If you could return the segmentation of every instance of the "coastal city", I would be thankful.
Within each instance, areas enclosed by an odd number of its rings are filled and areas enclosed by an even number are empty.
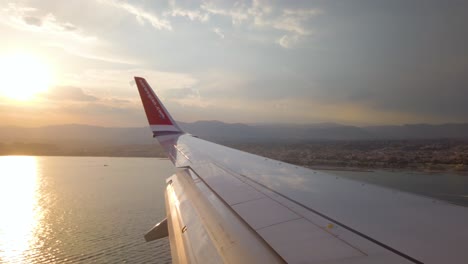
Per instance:
[[[326,169],[348,169],[355,170],[362,169],[366,170],[375,169],[397,169],[431,171],[445,171],[468,172],[468,141],[464,140],[444,139],[432,139],[430,140],[377,140],[355,141],[321,141],[298,143],[263,143],[231,144],[231,147],[259,155],[306,167]]]

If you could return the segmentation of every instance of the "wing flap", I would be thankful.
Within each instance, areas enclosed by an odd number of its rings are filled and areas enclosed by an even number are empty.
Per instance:
[[[258,236],[231,210],[197,176],[189,168],[178,172],[169,178],[166,193],[166,207],[168,211],[169,233],[171,244],[171,251],[174,263],[284,263],[283,259],[266,243]]]
[[[160,239],[161,238],[168,237],[168,231],[167,222],[167,218],[165,218],[165,219],[161,221],[152,228],[148,233],[144,235],[145,241],[148,242]]]

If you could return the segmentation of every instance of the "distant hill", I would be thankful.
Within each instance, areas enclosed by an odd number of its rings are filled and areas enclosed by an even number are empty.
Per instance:
[[[443,124],[439,125],[415,124],[396,126],[370,126],[364,127],[350,126],[328,123],[305,125],[249,125],[237,123],[231,124],[215,121],[199,121],[192,123],[179,122],[182,129],[201,138],[216,141],[241,141],[245,142],[254,141],[269,141],[273,140],[288,141],[321,140],[362,140],[385,139],[434,139],[443,138],[468,139],[468,124]],[[0,127],[0,143],[25,142],[44,143],[49,144],[66,143],[71,144],[92,143],[104,145],[118,145],[147,144],[153,142],[149,127],[103,127],[74,124],[49,126],[35,128],[13,127]]]
[[[374,126],[364,127],[364,129],[373,135],[378,138],[389,139],[430,139],[443,138],[460,139],[464,139],[468,138],[468,124],[442,124],[438,125],[420,124],[408,124],[400,126]]]
[[[14,142],[18,141],[25,142],[58,143],[66,142],[71,143],[89,142],[90,143],[100,143],[104,144],[108,143],[117,144],[144,144],[149,142],[148,138],[151,139],[151,133],[149,127],[134,127],[130,128],[104,127],[84,125],[74,124],[68,124],[66,125],[49,126],[34,128],[12,127],[0,127],[0,142]]]
[[[256,125],[236,124],[229,124],[217,121],[200,121],[192,123],[179,122],[183,130],[201,138],[233,146],[245,143],[258,143],[270,146],[272,142],[292,144],[291,146],[301,145],[303,142],[339,140],[353,141],[380,140],[422,139],[468,139],[468,124],[452,124],[434,125],[420,124],[396,126],[381,126],[359,127],[327,123],[306,125],[293,125],[263,124]],[[61,155],[84,156],[116,156],[165,157],[163,150],[153,138],[149,127],[103,127],[74,124],[49,126],[35,128],[13,127],[0,127],[0,155]]]
[[[256,125],[234,124],[228,124],[217,121],[199,121],[194,123],[181,123],[182,128],[187,131],[202,138],[223,141],[247,141],[251,140],[258,141],[284,140],[291,141],[316,140],[378,140],[386,139],[390,140],[395,139],[438,139],[442,138],[461,139],[468,139],[468,124],[443,124],[439,125],[419,124],[410,124],[398,126],[368,126],[362,127],[343,125],[331,123],[325,123],[305,125]]]

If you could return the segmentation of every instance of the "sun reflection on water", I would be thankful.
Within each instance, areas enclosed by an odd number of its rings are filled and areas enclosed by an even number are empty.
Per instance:
[[[0,262],[11,263],[18,263],[27,262],[27,256],[34,253],[38,244],[35,236],[38,225],[42,217],[42,210],[38,203],[38,164],[36,157],[24,156],[4,156],[0,158],[0,258]]]

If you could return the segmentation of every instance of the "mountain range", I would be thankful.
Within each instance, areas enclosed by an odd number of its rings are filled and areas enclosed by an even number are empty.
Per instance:
[[[307,125],[247,124],[236,123],[230,124],[217,121],[200,121],[192,123],[178,122],[183,130],[204,139],[220,142],[244,142],[289,141],[293,142],[323,140],[380,140],[413,139],[438,139],[443,138],[468,139],[468,124],[442,124],[438,125],[422,124],[413,124],[394,126],[367,126],[363,127],[343,125],[331,123],[324,123]],[[84,142],[105,145],[116,145],[147,144],[152,142],[151,132],[148,127],[104,127],[73,124],[31,128],[19,127],[0,127],[0,143],[27,142],[56,144],[65,142],[79,144]]]

